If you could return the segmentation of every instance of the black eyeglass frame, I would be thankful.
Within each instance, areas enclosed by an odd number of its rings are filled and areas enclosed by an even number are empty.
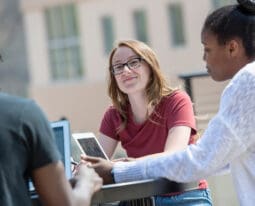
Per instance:
[[[123,73],[124,69],[125,65],[126,66],[131,70],[136,69],[139,65],[140,67],[140,63],[143,61],[145,61],[145,59],[141,57],[135,57],[129,60],[125,63],[121,64],[118,64],[111,66],[111,72],[115,75],[119,75]],[[129,65],[131,64],[133,60],[137,60],[135,59],[139,60],[138,65],[135,65],[135,68],[132,66]],[[121,70],[118,72],[116,72],[114,68],[116,66],[121,66]]]

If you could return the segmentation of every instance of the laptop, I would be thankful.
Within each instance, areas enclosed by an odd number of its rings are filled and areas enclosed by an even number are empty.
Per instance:
[[[63,163],[64,164],[66,177],[69,179],[72,177],[71,168],[71,158],[70,160],[71,154],[70,140],[71,136],[70,127],[69,121],[65,120],[60,120],[62,121],[51,122],[51,127],[52,127],[55,138],[55,142],[59,151],[61,155],[61,159]]]
[[[60,153],[62,162],[63,162],[65,169],[65,173],[67,178],[69,179],[72,177],[71,168],[71,161],[70,156],[71,158],[70,139],[70,125],[68,121],[66,120],[60,120],[62,121],[51,122],[50,124],[54,134],[55,140],[55,142]],[[28,183],[29,185],[29,189],[31,196],[31,197],[36,196],[36,194],[35,189],[31,180],[30,179]]]

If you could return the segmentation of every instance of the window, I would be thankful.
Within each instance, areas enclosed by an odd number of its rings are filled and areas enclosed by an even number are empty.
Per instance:
[[[178,46],[184,45],[185,43],[185,36],[184,25],[183,14],[181,4],[176,3],[174,4],[169,5],[168,9],[169,25],[171,37],[170,35],[171,42],[171,45]]]
[[[109,54],[109,53],[112,49],[115,37],[114,39],[113,24],[113,22],[111,17],[107,16],[106,16],[104,17],[103,17],[101,22],[102,24],[103,33],[104,47],[105,54]]]
[[[147,43],[148,43],[147,28],[146,14],[145,13],[143,10],[136,10],[138,11],[134,11],[133,15],[134,21],[134,23],[136,35],[137,40]]]
[[[212,2],[214,9],[227,5],[236,4],[236,0],[212,0]]]
[[[47,31],[48,35],[48,46],[50,63],[51,71],[51,78],[54,80],[63,80],[80,78],[82,75],[82,69],[80,53],[79,38],[77,21],[76,16],[76,11],[74,5],[70,4],[69,5],[65,5],[46,9],[45,14]]]

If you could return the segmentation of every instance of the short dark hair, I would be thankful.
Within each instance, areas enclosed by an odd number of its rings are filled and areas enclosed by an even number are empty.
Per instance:
[[[207,17],[204,23],[202,31],[207,31],[211,32],[216,35],[219,44],[225,44],[229,40],[236,37],[241,39],[246,53],[246,56],[250,58],[255,58],[255,12],[247,9],[240,5],[230,5],[228,6],[222,7],[216,10]]]

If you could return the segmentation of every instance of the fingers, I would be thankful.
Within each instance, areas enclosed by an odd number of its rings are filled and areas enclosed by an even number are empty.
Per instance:
[[[102,178],[96,173],[94,169],[90,168],[83,164],[81,164],[78,172],[74,180],[75,181],[74,183],[76,184],[73,184],[74,188],[85,187],[86,189],[87,190],[93,193],[101,189],[103,182]],[[71,183],[73,183],[72,181]]]
[[[125,161],[126,158],[120,158],[116,159],[113,159],[112,162],[118,162]]]
[[[97,184],[97,185],[101,186],[102,184],[102,180],[99,176],[95,171],[95,170],[84,165],[81,165],[78,173],[79,177],[86,178],[88,180],[90,180]]]
[[[100,162],[101,158],[84,155],[81,155],[81,160],[88,162],[95,163]]]
[[[134,159],[136,158],[123,157],[125,158],[120,158],[112,160],[112,162],[122,162],[120,161],[124,162],[128,162],[136,160]]]
[[[72,175],[75,176],[78,174],[80,167],[80,166],[84,163],[80,162],[76,165],[75,165],[72,171]]]
[[[90,168],[94,168],[98,166],[98,162],[99,164],[101,160],[101,158],[100,158],[89,156],[83,154],[82,153],[80,162],[76,165],[74,167],[72,171],[73,176],[76,176],[78,173],[80,169],[81,165],[85,165]]]

